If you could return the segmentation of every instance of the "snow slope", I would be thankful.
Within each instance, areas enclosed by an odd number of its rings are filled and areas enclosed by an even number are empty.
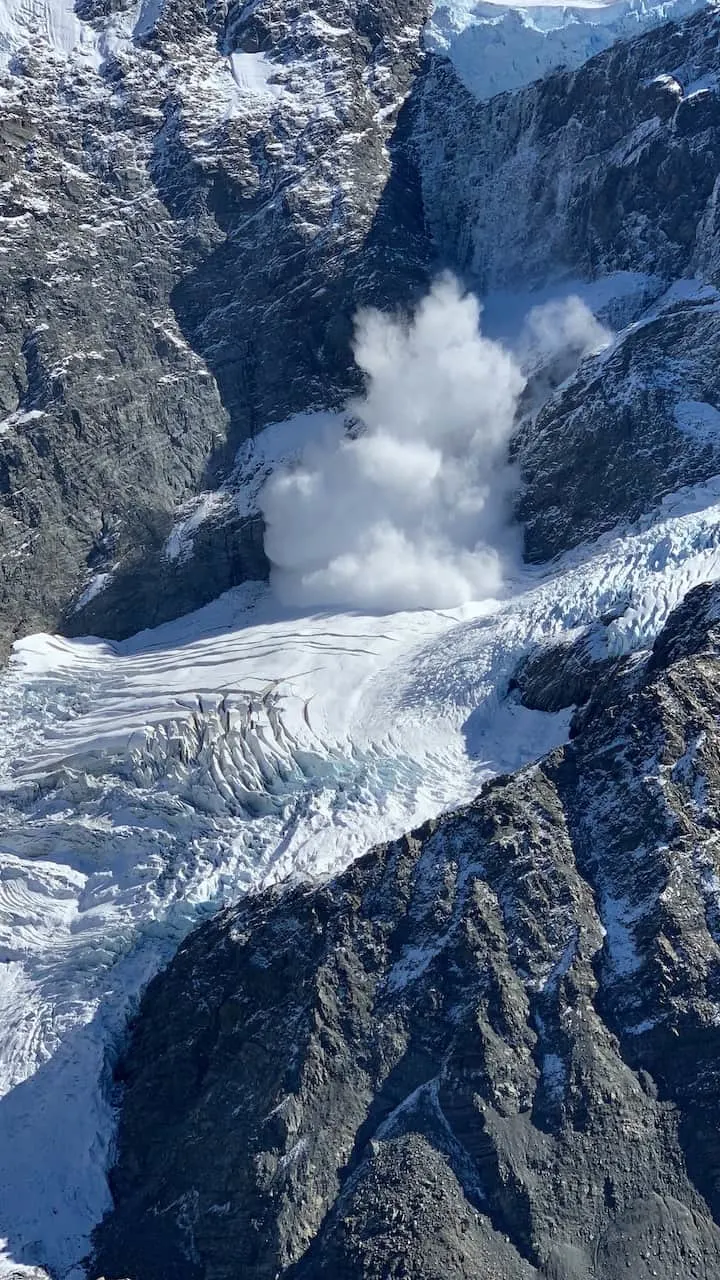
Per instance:
[[[63,56],[74,55],[90,65],[98,65],[97,36],[91,25],[79,19],[75,13],[73,0],[0,0],[0,67],[4,64],[16,49],[27,44],[45,47]]]
[[[196,614],[119,644],[36,635],[21,642],[0,687],[2,762],[0,869],[0,1226],[7,1261],[48,1262],[59,1276],[79,1276],[91,1229],[109,1203],[104,1171],[114,1130],[107,1090],[107,1059],[145,982],[198,919],[251,888],[295,873],[310,876],[336,871],[365,848],[473,795],[484,778],[534,759],[567,735],[568,716],[530,712],[503,694],[520,658],[534,645],[568,634],[603,615],[617,615],[604,631],[607,652],[629,651],[649,644],[673,606],[695,582],[720,578],[720,480],[674,496],[656,515],[567,557],[550,572],[523,572],[504,600],[442,612],[424,611],[384,616],[338,613],[299,617],[278,611],[267,589],[257,584],[233,591]]]
[[[515,4],[489,0],[437,0],[426,31],[426,44],[429,49],[449,58],[466,87],[480,100],[527,85],[561,66],[572,70],[619,40],[629,39],[662,22],[679,20],[705,6],[708,0],[665,0],[654,4],[644,0],[614,0],[610,3],[587,2],[568,5],[561,2]]]

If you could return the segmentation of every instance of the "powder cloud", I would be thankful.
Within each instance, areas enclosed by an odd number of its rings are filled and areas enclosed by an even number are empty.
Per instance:
[[[597,353],[609,344],[613,335],[594,315],[587,305],[576,294],[559,299],[555,299],[531,309],[525,319],[518,346],[518,353],[524,368],[531,368],[548,364],[560,357],[569,370],[575,367],[580,360],[589,355]]]
[[[500,594],[507,565],[517,557],[519,533],[510,523],[510,499],[516,478],[508,462],[508,446],[528,374],[534,381],[522,404],[526,412],[576,367],[579,360],[606,345],[611,336],[577,296],[551,302],[529,311],[514,352],[482,335],[480,305],[452,276],[443,276],[409,319],[367,310],[357,317],[353,355],[365,378],[365,394],[348,404],[352,430],[342,426],[306,449],[298,465],[275,472],[261,492],[260,503],[266,524],[265,548],[272,565],[272,583],[284,602],[302,606],[337,606],[389,610],[419,607],[447,607]]]
[[[365,394],[348,405],[354,428],[307,448],[298,465],[275,472],[262,491],[260,502],[266,525],[265,543],[276,591],[289,604],[394,610],[417,607],[446,607],[500,593],[505,563],[517,553],[516,537],[509,524],[509,500],[515,477],[507,462],[507,448],[525,378],[517,359],[500,345],[481,335],[479,303],[449,276],[440,279],[409,320],[369,310],[357,316],[354,356],[365,377]]]

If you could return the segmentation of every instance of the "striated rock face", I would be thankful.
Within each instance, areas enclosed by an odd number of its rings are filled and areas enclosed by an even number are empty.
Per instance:
[[[194,65],[191,78],[180,68],[176,92],[166,98],[164,123],[156,137],[151,172],[160,194],[177,221],[186,262],[190,265],[171,298],[181,328],[213,373],[231,417],[236,443],[268,422],[283,420],[299,410],[324,406],[346,395],[352,375],[349,344],[355,308],[366,303],[394,307],[424,283],[426,244],[414,176],[401,146],[407,127],[400,111],[421,65],[420,33],[428,10],[427,0],[376,0],[358,9],[343,0],[323,0],[311,7],[263,0],[258,4],[233,3],[210,20],[212,33],[234,79],[235,103],[207,136],[208,123],[198,99],[203,65]],[[165,9],[155,37],[161,48],[180,38],[195,61],[198,41],[189,32],[195,24],[185,5],[171,3]]]
[[[609,350],[587,361],[548,401],[534,418],[521,427],[514,447],[524,481],[515,509],[525,525],[525,549],[528,560],[540,562],[616,526],[619,521],[635,519],[683,486],[709,479],[720,470],[720,373],[717,357],[720,341],[720,294],[710,287],[700,287],[686,299],[670,290],[663,304],[636,325],[628,326]]]
[[[225,412],[207,371],[182,338],[167,301],[177,267],[168,214],[141,170],[155,125],[149,110],[144,122],[130,121],[90,72],[70,65],[39,66],[28,56],[15,64],[16,74],[5,79],[12,101],[23,104],[34,135],[11,146],[11,170],[2,188],[3,252],[0,256],[0,537],[3,546],[0,573],[0,642],[60,620],[73,593],[93,572],[166,537],[175,505],[201,482],[213,445],[225,432]]]
[[[403,160],[400,110],[419,66],[424,4],[374,2],[361,8],[324,0],[309,11],[268,0],[258,5],[142,7],[133,19],[117,5],[81,5],[101,66],[21,50],[0,77],[0,209],[3,243],[0,259],[0,539],[0,647],[19,634],[63,622],[70,631],[122,635],[200,604],[233,583],[266,570],[256,527],[224,511],[202,536],[196,561],[169,567],[162,550],[180,503],[218,482],[238,443],[268,422],[337,398],[349,389],[351,316],[363,301],[392,305],[412,295],[424,278],[422,228],[410,170]]]
[[[462,84],[450,63],[434,58],[421,88],[416,136],[426,214],[437,244],[482,292],[490,288],[526,287],[568,274],[587,279],[615,271],[643,271],[667,280],[697,272],[713,278],[718,269],[716,187],[720,166],[720,97],[717,80],[720,15],[710,6],[681,24],[668,23],[633,41],[621,42],[573,72],[558,72],[523,89],[479,104]],[[464,175],[462,182],[446,181],[447,172]]]
[[[716,1119],[720,1093],[720,944],[718,830],[720,798],[720,593],[701,586],[672,614],[651,653],[607,666],[574,719],[571,743],[529,770],[492,782],[474,803],[366,856],[325,886],[276,888],[216,917],[188,939],[169,968],[150,985],[116,1076],[123,1087],[113,1210],[98,1231],[94,1275],[152,1280],[168,1277],[476,1277],[575,1280],[693,1276],[709,1280],[720,1272],[720,1152]]]
[[[668,24],[634,41],[618,44],[574,72],[559,72],[520,91],[478,104],[462,85],[450,64],[434,58],[419,91],[415,140],[428,225],[444,258],[480,290],[523,288],[563,279],[595,280],[619,272],[643,274],[624,306],[618,299],[608,313],[609,322],[622,332],[610,353],[586,363],[520,432],[516,451],[524,482],[516,512],[526,527],[526,555],[540,562],[653,507],[667,492],[717,473],[720,393],[717,376],[719,251],[717,196],[720,173],[720,109],[718,45],[720,14],[710,7],[681,25]],[[686,280],[663,298],[664,290],[679,277],[697,277],[710,287],[694,290]],[[659,300],[637,329],[632,324],[654,296]],[[463,180],[447,182],[448,170]]]

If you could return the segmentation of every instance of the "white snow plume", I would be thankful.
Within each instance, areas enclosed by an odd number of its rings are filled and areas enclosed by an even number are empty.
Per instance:
[[[265,549],[273,566],[273,585],[287,603],[360,607],[387,610],[421,607],[447,607],[496,595],[501,588],[504,561],[515,554],[515,535],[509,528],[508,501],[514,476],[507,462],[507,445],[525,380],[516,359],[499,344],[480,334],[480,304],[447,275],[437,282],[410,320],[365,310],[357,319],[354,354],[366,378],[366,394],[348,406],[360,429],[306,449],[298,466],[272,475],[259,499],[266,523]]]
[[[526,316],[518,345],[518,355],[524,368],[528,369],[547,365],[560,358],[571,368],[586,356],[599,352],[612,341],[613,333],[600,322],[577,294],[559,298],[532,308]]]

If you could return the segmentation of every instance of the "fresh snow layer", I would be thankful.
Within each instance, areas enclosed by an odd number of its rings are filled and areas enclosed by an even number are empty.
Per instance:
[[[629,39],[667,21],[677,21],[705,6],[708,0],[666,0],[654,4],[647,0],[615,0],[611,3],[532,3],[518,4],[469,0],[437,0],[425,33],[426,47],[450,59],[463,83],[481,101],[500,93],[515,90],[541,78],[559,66],[574,69],[619,40]]]
[[[680,401],[675,407],[675,420],[679,429],[686,434],[702,442],[711,442],[716,443],[720,437],[720,411],[709,403],[694,401]]]
[[[97,45],[98,36],[92,27],[78,18],[75,12],[73,0],[0,0],[0,66],[7,62],[16,49],[26,45],[48,47],[56,53],[67,56],[72,54],[94,66],[98,65]]]
[[[234,590],[195,614],[119,644],[36,635],[17,643],[13,664],[0,681],[2,764],[0,862],[0,1227],[7,1262],[46,1263],[60,1277],[79,1277],[91,1230],[110,1203],[105,1174],[115,1121],[107,1092],[108,1060],[146,981],[173,953],[185,932],[205,916],[254,887],[293,875],[314,876],[336,872],[369,846],[474,795],[485,778],[535,759],[567,736],[568,712],[553,716],[527,710],[505,692],[518,662],[534,645],[577,634],[579,628],[611,614],[603,651],[623,653],[649,645],[671,609],[696,582],[720,578],[720,479],[672,496],[655,515],[569,555],[548,571],[522,571],[504,599],[454,610],[394,614],[328,613],[300,616],[280,611],[266,587],[256,584]]]
[[[241,94],[253,97],[277,97],[280,92],[279,87],[273,83],[272,76],[277,73],[277,67],[262,53],[233,52],[230,56],[232,75],[236,85]]]
[[[81,20],[75,11],[74,0],[0,0],[0,69],[7,67],[19,49],[29,48],[42,58],[71,59],[87,68],[99,71],[108,56],[129,47],[134,40],[146,34],[161,11],[162,0],[140,0],[126,11],[114,13],[94,24]]]

